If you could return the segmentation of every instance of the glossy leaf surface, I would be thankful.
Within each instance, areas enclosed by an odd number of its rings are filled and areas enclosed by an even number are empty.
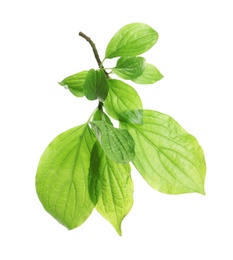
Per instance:
[[[121,58],[118,60],[115,68],[113,68],[114,73],[118,76],[124,79],[131,79],[139,77],[144,72],[145,66],[145,59],[141,57],[133,57],[129,58]]]
[[[115,119],[122,121],[131,123],[136,124],[142,124],[142,103],[140,98],[137,92],[129,85],[119,80],[111,79],[108,80],[109,86],[109,92],[107,98],[104,103],[104,106],[108,114]]]
[[[57,136],[48,146],[41,157],[38,167],[36,177],[36,188],[38,196],[46,211],[49,213],[61,223],[69,229],[72,229],[82,224],[92,212],[94,205],[90,198],[88,187],[88,178],[91,153],[92,148],[96,140],[91,130],[87,124],[85,124],[71,129]]]
[[[163,76],[158,69],[154,66],[150,64],[146,63],[145,66],[145,68],[143,72],[139,77],[135,78],[132,79],[132,81],[138,84],[152,84],[158,81],[163,78]]]
[[[130,57],[140,55],[148,50],[157,42],[158,38],[158,33],[152,28],[146,24],[142,23],[133,23],[125,26],[120,29],[113,37],[110,41],[106,49],[105,58],[124,57]]]
[[[134,157],[134,141],[127,130],[115,128],[107,123],[106,123],[102,121],[92,121],[91,124],[96,136],[100,143],[104,151],[108,158],[115,162],[120,163],[127,163],[131,161]]]
[[[204,183],[206,171],[205,161],[203,151],[201,147],[195,138],[184,130],[176,121],[169,116],[155,111],[148,110],[144,110],[143,117],[143,125],[136,125],[121,123],[121,127],[129,131],[135,142],[135,157],[133,161],[134,165],[148,183],[150,185],[154,188],[164,193],[173,194],[196,192],[204,194]]]
[[[84,93],[87,99],[91,100],[95,100],[98,99],[103,102],[106,98],[108,94],[108,83],[104,72],[102,71],[104,70],[96,70],[92,69],[88,71],[85,81],[84,86]]]
[[[121,223],[123,219],[129,212],[133,204],[133,183],[131,179],[130,172],[130,164],[121,164],[114,162],[107,157],[97,141],[92,151],[90,170],[90,191],[92,200],[100,214],[110,222],[114,227],[120,236],[122,234],[121,229]]]
[[[72,94],[76,96],[77,97],[83,97],[84,95],[84,93],[83,88],[87,73],[89,72],[87,71],[83,71],[76,74],[70,76],[66,78],[60,82],[59,83],[60,85],[68,88]]]

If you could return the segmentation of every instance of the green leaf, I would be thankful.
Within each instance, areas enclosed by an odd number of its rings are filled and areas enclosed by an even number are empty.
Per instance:
[[[91,159],[90,172],[90,191],[92,200],[100,214],[109,221],[120,235],[122,234],[121,229],[121,223],[124,218],[128,213],[132,207],[133,203],[133,183],[130,174],[130,164],[119,164],[112,161],[105,155],[103,151],[98,142],[96,142],[92,151]]]
[[[98,99],[103,102],[106,98],[108,94],[108,83],[105,75],[103,71],[104,70],[96,70],[92,69],[88,71],[84,85],[84,93],[87,99],[90,100],[94,100]]]
[[[91,152],[92,148],[96,140],[91,130],[87,124],[84,124],[73,128],[59,135],[48,145],[41,158],[38,167],[36,177],[36,187],[38,196],[46,211],[49,213],[62,224],[69,229],[72,229],[82,224],[92,212],[94,205],[90,198],[88,187],[88,180]]]
[[[147,25],[142,23],[133,23],[125,26],[120,29],[113,37],[110,41],[106,49],[105,58],[124,57],[130,57],[139,55],[147,51],[157,42],[158,38],[158,33],[154,29]]]
[[[115,162],[122,163],[127,163],[131,161],[134,157],[134,141],[127,130],[123,129],[118,129],[102,121],[92,121],[91,123],[93,130],[103,149],[105,153],[108,157],[111,160]]]
[[[136,125],[121,123],[121,126],[129,131],[135,142],[135,157],[133,161],[134,165],[148,183],[150,185],[154,188],[164,193],[173,194],[196,192],[204,194],[204,183],[206,171],[205,161],[203,151],[201,147],[195,138],[184,130],[176,121],[169,116],[155,111],[148,110],[144,110],[143,117],[143,125]]]
[[[95,121],[103,121],[113,126],[113,124],[110,119],[102,110],[98,109],[95,113],[92,120]]]
[[[145,66],[145,68],[142,74],[138,77],[132,79],[132,81],[133,81],[138,84],[152,84],[158,81],[163,78],[163,76],[156,67],[150,64],[146,63]]]
[[[139,77],[143,72],[145,68],[145,59],[141,57],[132,57],[130,58],[120,58],[117,62],[117,64],[115,68],[113,68],[114,73],[118,76],[124,79],[131,79]]]
[[[89,72],[87,71],[83,71],[76,74],[70,76],[66,78],[60,82],[59,83],[61,86],[68,87],[71,93],[77,97],[83,97],[84,95],[83,88],[87,73]]]
[[[108,114],[115,119],[126,122],[136,124],[142,124],[142,103],[140,98],[137,92],[129,85],[119,80],[111,79],[108,80],[109,86],[109,92],[107,98],[104,103],[104,106]]]

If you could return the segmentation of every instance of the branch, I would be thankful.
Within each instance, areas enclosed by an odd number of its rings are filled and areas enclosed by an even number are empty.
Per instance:
[[[91,38],[84,34],[85,33],[79,32],[79,35],[88,41],[91,46],[96,60],[100,69],[104,69],[103,70],[105,74],[107,79],[109,78],[109,76],[101,62],[98,52],[94,43],[91,39]],[[99,103],[98,107],[101,111],[102,110],[103,104],[100,100]]]
[[[91,39],[91,38],[84,34],[85,33],[79,32],[79,35],[88,41],[91,46],[96,60],[100,69],[104,69],[103,70],[107,78],[109,78],[109,76],[107,72],[105,70],[101,62],[98,52],[94,43]]]

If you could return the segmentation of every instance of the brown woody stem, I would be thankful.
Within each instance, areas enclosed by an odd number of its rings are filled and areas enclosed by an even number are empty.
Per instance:
[[[83,38],[87,40],[91,46],[96,60],[98,64],[99,68],[103,70],[105,74],[107,79],[109,78],[109,76],[101,62],[98,52],[94,43],[91,39],[91,38],[84,34],[85,33],[79,32],[79,35]],[[103,102],[99,101],[98,107],[101,111],[102,110],[103,104]]]
[[[109,76],[107,72],[105,70],[101,62],[98,52],[94,43],[91,39],[91,38],[84,34],[85,33],[79,32],[79,35],[88,41],[91,46],[96,60],[98,64],[99,68],[103,70],[107,78],[109,78]]]

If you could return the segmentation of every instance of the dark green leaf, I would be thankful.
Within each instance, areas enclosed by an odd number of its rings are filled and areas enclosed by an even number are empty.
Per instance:
[[[105,75],[103,71],[104,70],[96,70],[92,69],[88,71],[84,85],[84,93],[87,99],[92,100],[98,99],[103,102],[106,98],[108,94],[108,83]]]
[[[139,55],[145,52],[151,48],[157,41],[158,37],[158,33],[154,29],[147,25],[142,23],[133,23],[125,26],[120,29],[113,37],[110,41],[106,49],[105,58],[124,57],[130,57]]]
[[[118,76],[124,79],[131,79],[139,77],[143,72],[145,68],[145,59],[141,57],[132,57],[130,58],[120,58],[117,62],[117,64],[115,68],[113,68],[114,73]]]
[[[133,159],[134,157],[134,141],[127,130],[123,129],[118,129],[102,121],[92,121],[91,124],[95,134],[101,145],[105,153],[108,157],[111,160],[118,163],[127,163]]]
[[[132,207],[133,203],[133,183],[130,174],[130,164],[122,164],[116,163],[109,159],[104,153],[98,142],[97,141],[93,148],[91,157],[90,174],[90,192],[92,200],[100,214],[109,221],[120,235],[122,234],[121,229],[121,223],[124,218],[128,213]]]
[[[177,194],[195,192],[204,194],[204,183],[206,171],[205,161],[203,151],[201,147],[195,138],[184,130],[176,121],[169,116],[155,111],[148,110],[144,110],[143,117],[143,125],[136,125],[121,123],[121,127],[128,130],[135,141],[135,157],[133,161],[134,165],[148,183],[150,185],[154,188],[162,192],[170,194]]]
[[[152,84],[158,81],[163,78],[163,76],[156,67],[150,64],[146,63],[145,66],[143,73],[138,77],[131,80],[138,84]]]
[[[142,103],[140,98],[137,92],[129,85],[119,80],[111,79],[108,80],[109,86],[109,92],[106,101],[104,102],[104,106],[108,114],[115,119],[135,124],[142,124]]]
[[[66,78],[60,82],[59,83],[60,85],[65,87],[67,86],[71,93],[76,96],[79,97],[83,97],[84,95],[83,88],[87,73],[89,72],[87,71],[83,71],[76,74],[70,76]]]
[[[57,136],[49,145],[44,152],[40,160],[37,171],[36,180],[36,187],[38,196],[46,211],[69,229],[72,229],[82,224],[92,212],[94,205],[90,198],[88,187],[88,180],[91,152],[92,148],[96,140],[91,130],[87,124],[85,124],[71,129]]]

